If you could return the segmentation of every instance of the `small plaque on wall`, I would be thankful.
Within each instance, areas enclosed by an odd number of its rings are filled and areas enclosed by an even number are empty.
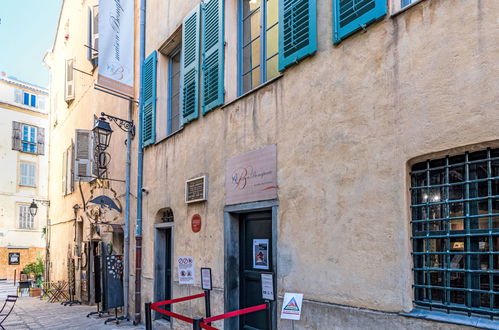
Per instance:
[[[206,176],[201,176],[186,181],[185,192],[185,199],[186,203],[191,203],[198,202],[206,200]]]
[[[18,252],[14,253],[9,253],[9,265],[19,265],[20,263],[20,253],[16,253]]]

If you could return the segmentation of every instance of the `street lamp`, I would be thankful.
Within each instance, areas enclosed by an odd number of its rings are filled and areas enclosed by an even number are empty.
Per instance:
[[[106,120],[104,116],[101,116],[94,126],[93,130],[94,140],[96,144],[96,149],[101,151],[105,151],[109,145],[110,139],[113,132],[109,124]]]
[[[34,199],[30,205],[29,210],[30,214],[32,217],[36,216],[38,208],[37,203],[36,205],[35,201]]]

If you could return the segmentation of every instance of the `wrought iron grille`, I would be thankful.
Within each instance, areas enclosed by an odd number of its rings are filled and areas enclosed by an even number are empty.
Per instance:
[[[499,249],[499,148],[486,150],[414,164],[411,173],[411,195],[413,258],[415,304],[427,308],[466,313],[469,317],[473,314],[487,315],[492,319],[499,317]]]

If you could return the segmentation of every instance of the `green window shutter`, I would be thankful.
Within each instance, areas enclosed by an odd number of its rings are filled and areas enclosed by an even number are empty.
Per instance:
[[[317,51],[316,4],[316,0],[279,0],[279,71],[280,71]]]
[[[369,24],[385,16],[387,11],[386,0],[333,0],[333,24],[334,28],[333,39],[333,43],[337,44],[350,35],[361,29],[363,29]]]
[[[184,18],[182,32],[182,59],[181,72],[182,112],[184,124],[190,122],[198,117],[198,110],[199,104],[198,100],[199,88],[199,39],[200,32],[199,26],[200,20],[200,6],[198,5],[191,13]]]
[[[209,0],[202,4],[202,100],[202,109],[204,114],[218,106],[223,104],[224,98],[224,13],[223,0]]]
[[[142,71],[142,90],[143,95],[142,116],[142,146],[144,147],[155,142],[155,136],[156,130],[155,126],[156,108],[156,80],[157,52],[153,51],[144,61]]]

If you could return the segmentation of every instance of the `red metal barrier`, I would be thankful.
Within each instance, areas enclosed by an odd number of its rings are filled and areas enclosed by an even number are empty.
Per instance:
[[[158,307],[158,306],[169,305],[176,303],[190,300],[205,297],[205,293],[201,293],[201,294],[192,295],[190,296],[163,301],[152,303],[150,306],[151,310],[153,310],[168,316],[173,317],[188,323],[194,323],[193,319]]]
[[[211,317],[203,320],[204,323],[210,323],[219,320],[236,316],[250,313],[265,309],[267,308],[267,304],[263,304],[255,306],[239,310],[230,312],[216,316]]]

